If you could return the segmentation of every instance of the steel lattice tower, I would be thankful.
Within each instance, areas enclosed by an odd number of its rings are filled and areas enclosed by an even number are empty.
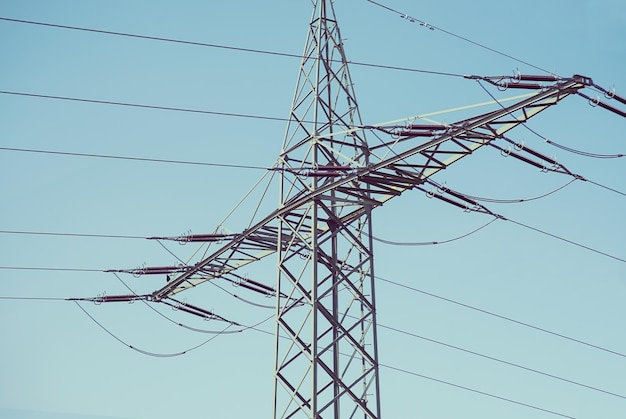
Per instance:
[[[380,416],[374,285],[371,230],[371,201],[367,185],[355,180],[344,187],[316,193],[352,168],[368,166],[369,160],[368,149],[363,133],[352,130],[361,122],[339,30],[331,1],[317,1],[314,7],[281,156],[280,208],[287,208],[278,219],[278,293],[289,296],[277,309],[275,389],[275,418],[304,417],[357,417],[376,418]],[[294,206],[293,202],[310,193],[317,196]]]
[[[565,79],[554,75],[464,76],[496,86],[501,90],[512,88],[533,92],[506,106],[496,100],[497,109],[448,124],[416,123],[416,118],[408,118],[401,124],[362,125],[342,43],[331,0],[314,0],[314,8],[279,162],[273,169],[280,172],[279,204],[276,209],[240,233],[191,234],[177,237],[155,237],[151,239],[221,244],[193,264],[108,270],[136,275],[167,275],[167,283],[151,293],[102,296],[84,300],[100,303],[144,300],[167,305],[198,317],[238,324],[211,311],[177,299],[178,294],[210,281],[225,281],[239,285],[253,293],[276,297],[274,396],[274,418],[361,418],[380,419],[380,395],[372,239],[372,210],[407,191],[415,189],[468,211],[479,212],[502,218],[471,198],[435,183],[431,177],[483,148],[491,148],[537,168],[583,179],[546,155],[507,138],[507,133],[571,95],[578,95],[601,107],[626,118],[626,112],[580,92],[587,86],[626,106],[626,99],[595,84],[591,78],[577,75]],[[276,287],[242,276],[239,272],[254,263],[277,253],[277,283]],[[390,138],[372,146],[367,144],[364,133],[370,129]]]

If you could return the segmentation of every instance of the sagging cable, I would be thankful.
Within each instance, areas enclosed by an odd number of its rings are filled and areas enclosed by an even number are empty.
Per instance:
[[[385,244],[397,246],[405,246],[409,247],[424,246],[444,244],[460,240],[474,234],[483,229],[487,227],[499,219],[495,216],[491,221],[469,232],[459,236],[450,239],[438,241],[416,242],[403,242],[386,240],[372,235],[371,238],[376,241]],[[362,233],[366,236],[369,234]]]
[[[135,351],[148,356],[155,357],[163,358],[170,357],[175,357],[183,355],[201,347],[205,345],[217,337],[223,332],[226,332],[228,328],[232,327],[232,324],[227,325],[225,329],[219,334],[213,336],[201,343],[186,350],[178,352],[172,353],[158,353],[144,350],[131,345],[124,341],[113,333],[103,325],[99,322],[88,312],[82,307],[78,301],[74,301],[81,311],[85,314],[97,325],[108,334],[120,343]]]

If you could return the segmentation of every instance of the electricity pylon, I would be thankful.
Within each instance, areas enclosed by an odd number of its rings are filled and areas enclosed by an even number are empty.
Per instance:
[[[205,234],[154,238],[184,242],[226,242],[211,254],[190,266],[167,266],[112,270],[137,275],[168,274],[168,283],[150,294],[101,296],[91,299],[96,302],[117,302],[141,299],[170,305],[182,311],[202,317],[228,321],[215,313],[174,298],[177,294],[208,281],[224,280],[236,283],[253,292],[276,296],[276,346],[274,384],[274,418],[380,418],[380,386],[379,382],[372,235],[372,210],[409,189],[425,190],[426,184],[437,185],[429,178],[485,146],[494,147],[504,153],[541,169],[576,176],[555,160],[506,138],[507,133],[568,96],[576,94],[623,117],[626,112],[579,92],[589,86],[626,105],[626,99],[595,84],[590,78],[576,75],[570,78],[552,76],[518,75],[511,77],[466,77],[487,82],[501,89],[512,88],[536,92],[512,104],[487,113],[446,125],[406,123],[399,125],[362,126],[332,0],[316,0],[284,142],[276,170],[281,172],[279,208],[239,234]],[[277,255],[278,280],[276,288],[237,274],[241,268],[273,254]],[[471,211],[494,214],[472,199],[440,187],[432,196]],[[373,146],[367,144],[364,132],[375,130],[390,139]],[[504,149],[497,141],[509,142]]]
[[[369,148],[362,132],[354,130],[361,122],[340,34],[331,1],[316,1],[301,65],[286,135],[280,157],[281,169],[280,205],[281,213],[278,217],[278,243],[286,244],[278,248],[278,293],[289,297],[276,307],[275,417],[357,417],[376,418],[380,417],[378,365],[372,239],[371,212],[376,203],[370,196],[369,185],[356,178],[338,188],[327,188],[338,178],[369,165]]]

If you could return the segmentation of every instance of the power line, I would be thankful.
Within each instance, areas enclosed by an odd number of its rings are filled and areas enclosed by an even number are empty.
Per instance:
[[[111,35],[158,41],[197,46],[207,47],[245,52],[262,54],[294,58],[302,58],[300,55],[280,52],[248,48],[230,46],[218,44],[200,42],[153,36],[127,33],[123,32],[111,31],[89,28],[57,24],[10,18],[0,17],[0,20],[19,23],[64,29]]]
[[[500,215],[496,215],[493,220],[475,229],[470,232],[454,238],[441,241],[417,242],[406,242],[394,241],[373,236],[372,239],[385,244],[396,246],[417,246],[434,245],[447,243],[465,238],[485,228],[497,220],[504,220],[525,228],[548,236],[595,253],[626,263],[626,259],[622,258],[566,238],[509,218]],[[147,239],[152,240],[156,237],[150,237],[123,235],[90,234],[78,233],[63,233],[26,231],[0,230],[0,234],[46,235],[51,236],[83,237],[92,238],[140,239]],[[18,267],[0,266],[0,269],[27,270],[70,271],[99,272],[104,272],[101,270],[66,268],[32,267]]]
[[[533,405],[529,404],[506,398],[472,388],[460,385],[447,381],[424,375],[401,368],[382,363],[378,363],[379,366],[385,368],[428,380],[455,387],[464,390],[483,395],[484,396],[495,398],[500,400],[534,409],[564,417],[574,419],[573,417],[562,414]],[[273,335],[274,333],[260,329],[253,329],[256,331],[269,335]],[[341,356],[353,357],[350,354],[340,353]],[[289,339],[286,335],[280,338]]]
[[[450,348],[476,356],[520,369],[561,381],[591,390],[603,393],[612,396],[624,399],[626,399],[626,396],[605,390],[592,386],[558,376],[511,362],[477,352],[422,336],[417,334],[382,324],[378,324],[378,327],[389,330],[412,337]]]
[[[100,154],[55,151],[51,150],[30,149],[6,147],[0,147],[0,150],[8,151],[34,153],[80,157],[111,159],[134,161],[189,165],[196,165],[213,167],[234,168],[257,170],[267,170],[276,171],[277,169],[260,166],[202,162],[192,161],[150,158]],[[568,186],[576,180],[581,180],[626,197],[626,193],[583,177],[576,177],[564,185],[549,192],[536,197],[513,199],[496,199],[480,197],[464,194],[468,198],[478,201],[497,203],[520,203],[540,199],[555,193]],[[621,156],[623,155],[609,155],[613,157]]]
[[[26,301],[30,301],[28,300],[37,301],[71,301],[71,299],[58,297],[27,297],[5,296],[0,296],[0,300],[5,300]]]
[[[623,192],[607,186],[601,184],[590,180],[585,178],[583,180],[599,187],[610,191],[623,196],[626,196],[626,193]]]
[[[530,408],[570,419],[576,419],[574,417],[554,411],[542,408],[538,406],[521,402],[472,388],[464,386],[447,381],[427,376],[401,368],[379,363],[379,366],[392,370],[406,374],[418,377],[450,386],[500,400]]]
[[[132,348],[132,347],[131,346],[131,348]]]
[[[453,304],[494,317],[526,327],[589,347],[598,350],[622,357],[626,358],[626,354],[578,339],[521,321],[464,303],[394,281],[376,275],[376,279],[390,284],[399,287]],[[46,267],[24,267],[0,266],[0,270],[21,270],[44,271],[90,272],[106,272],[105,270],[95,269],[68,268]],[[32,298],[28,297],[0,297],[0,299],[13,299],[17,300],[22,299],[26,300]],[[51,299],[42,296],[42,300]],[[31,299],[39,299],[35,297]]]
[[[626,259],[621,258],[619,257],[583,244],[546,231],[511,219],[501,215],[489,212],[492,215],[497,219],[508,221],[514,224],[548,236],[587,250],[613,259],[622,262],[626,263]],[[471,200],[469,195],[465,195],[464,193],[447,189],[447,191],[452,192],[457,196],[466,198]],[[596,183],[592,182],[597,185],[622,195],[626,195],[620,192]],[[388,244],[401,244],[400,242],[386,241],[382,241]],[[578,175],[571,175],[574,176],[574,180],[578,179],[585,180],[584,178]],[[470,209],[470,211],[476,211],[471,209]]]
[[[9,300],[43,300],[66,301],[73,301],[81,310],[89,318],[104,331],[117,341],[130,349],[145,355],[153,357],[172,357],[181,356],[193,350],[200,348],[221,334],[234,333],[226,330],[233,325],[228,325],[223,331],[215,332],[215,335],[200,344],[185,350],[173,353],[158,353],[144,350],[130,344],[120,338],[96,319],[79,304],[78,299],[57,298],[45,297],[0,297],[0,299]],[[564,415],[529,404],[520,402],[471,388],[459,385],[446,381],[412,372],[407,370],[380,363],[379,366],[411,375],[452,386],[468,391],[538,410],[569,418],[569,416]],[[381,327],[418,338],[426,340],[497,361],[502,362],[525,369],[585,387],[620,397],[624,397],[618,395],[568,380],[564,379],[510,363],[440,342],[384,325],[378,325]],[[246,327],[238,332],[248,329],[251,329],[272,335],[271,333],[257,328],[263,323],[272,317],[273,315],[252,326]],[[190,330],[194,330],[194,328],[186,327]],[[173,321],[165,316],[169,321]]]
[[[56,151],[52,150],[30,149],[7,147],[0,147],[0,150],[8,151],[34,153],[80,157],[111,159],[134,161],[189,165],[196,165],[213,167],[234,168],[257,170],[267,170],[276,171],[277,169],[260,166],[231,164],[223,163],[214,163],[193,161],[164,159],[100,154],[69,152]],[[574,178],[564,185],[549,192],[535,197],[514,199],[498,199],[479,197],[467,194],[462,194],[466,197],[478,201],[497,203],[521,203],[544,198],[561,190],[568,186],[576,180],[581,180],[626,197],[626,193],[580,176],[574,176]],[[614,157],[622,155],[610,155]],[[431,181],[431,183],[436,184],[436,182]]]
[[[497,213],[495,219],[499,219],[510,222],[517,225],[545,235],[565,242],[590,251],[613,259],[622,262],[626,263],[626,259],[605,252],[566,238],[529,225],[521,222],[516,221],[498,214]],[[578,179],[587,180],[579,176],[574,176],[573,180],[567,184],[559,188],[554,191],[537,198],[536,199],[542,198],[551,194],[563,188]],[[626,194],[617,190],[605,186],[595,182],[589,181],[591,183],[621,195],[626,196]],[[409,244],[385,240],[379,240],[384,243],[395,245],[411,245]],[[457,191],[453,191],[457,194],[467,198],[473,198],[470,196]],[[469,233],[459,238],[465,237],[487,226],[488,224],[476,230]]]
[[[382,324],[378,324],[380,328],[386,329],[409,336],[450,348],[514,367],[572,384],[620,398],[626,398],[625,396],[575,381],[507,361],[494,357],[426,337],[410,332]],[[171,354],[158,354],[139,349],[122,341],[88,313],[81,307],[82,310],[98,325],[117,340],[132,349],[147,355],[163,357],[177,356],[185,354],[188,350]],[[142,300],[149,308],[172,323],[190,330],[204,333],[221,334],[227,334],[238,333],[255,326],[235,331],[208,331],[187,326],[171,319],[152,307],[146,302]],[[19,300],[72,301],[76,302],[84,299],[72,298],[38,297],[6,297],[0,296],[0,300]],[[134,293],[130,287],[116,274],[115,275],[125,287]],[[199,348],[197,346],[189,350]],[[386,282],[394,283],[391,280]],[[426,293],[428,296],[433,294]],[[268,321],[266,318],[263,322]]]
[[[486,310],[429,292],[407,285],[377,276],[376,277],[378,280],[418,293],[447,302],[484,314],[494,317],[526,327],[560,338],[598,350],[622,357],[626,358],[626,354],[609,349],[578,339],[524,322]]]
[[[548,236],[565,242],[573,245],[590,251],[599,254],[616,260],[622,262],[626,263],[626,259],[621,258],[585,245],[563,237],[528,225],[508,218],[503,218],[504,220],[539,233],[543,234]]]
[[[536,196],[528,198],[508,199],[500,199],[481,197],[471,195],[467,194],[462,194],[462,195],[475,201],[503,204],[512,204],[523,203],[541,199],[556,193],[565,188],[580,178],[575,177],[569,181],[565,184],[561,186],[543,194]],[[430,183],[438,187],[444,187],[444,185],[440,185],[437,183],[431,180]],[[453,190],[446,187],[446,189],[453,191]]]
[[[379,366],[408,374],[448,385],[465,390],[511,403],[516,404],[537,410],[572,419],[576,419],[575,418],[533,405],[506,398],[489,393],[456,384],[450,382],[419,374],[403,369],[380,363]],[[220,335],[219,333],[215,335],[203,342],[195,346],[183,351],[172,353],[157,353],[144,350],[131,345],[124,341],[107,328],[82,307],[78,301],[74,301],[77,306],[98,326],[117,341],[130,349],[145,355],[153,357],[175,357],[184,355],[189,352],[205,345]],[[274,316],[273,315],[252,326],[245,328],[265,332],[256,328]],[[225,332],[233,325],[229,325],[222,331]]]
[[[385,244],[397,246],[418,246],[439,244],[461,239],[466,237],[486,227],[494,221],[500,219],[548,236],[587,250],[613,259],[622,262],[626,263],[626,259],[622,258],[577,242],[549,232],[511,219],[500,215],[497,215],[492,221],[466,234],[456,238],[442,242],[405,242],[395,241],[374,237],[375,240]]]
[[[392,8],[371,0],[366,0],[373,4],[396,14],[412,23],[416,22],[427,29],[434,30],[438,30],[444,33],[489,51],[505,57],[547,73],[552,74],[552,72],[515,57],[472,40],[431,24],[398,11]]]
[[[148,356],[161,358],[170,357],[177,357],[199,348],[210,342],[222,333],[216,334],[203,342],[197,345],[182,351],[173,353],[159,353],[147,351],[131,345],[124,341],[99,322],[88,312],[82,307],[78,301],[74,301],[81,311],[86,315],[97,325],[104,331],[120,343],[135,351]],[[224,328],[222,332],[226,332],[232,325],[231,323]]]
[[[166,163],[188,165],[194,165],[214,167],[247,169],[264,170],[271,170],[265,167],[246,165],[226,164],[179,160],[163,159],[137,157],[114,155],[67,152],[47,150],[2,147],[0,147],[0,150],[7,151],[22,152],[69,156],[123,160],[146,162]]]
[[[613,154],[606,154],[594,153],[576,149],[565,146],[540,135],[525,125],[524,126],[536,135],[543,139],[547,143],[555,147],[566,151],[574,154],[581,155],[587,157],[601,159],[612,159],[626,157],[626,154],[621,153]]]
[[[283,118],[259,115],[244,114],[213,111],[195,109],[150,105],[111,101],[97,100],[81,98],[47,95],[9,91],[0,91],[0,94],[4,94],[31,97],[51,99],[72,101],[88,103],[104,104],[111,105],[161,110],[196,113],[230,117],[234,117],[265,120],[284,122],[288,122],[289,118]]]
[[[378,327],[423,340],[480,357],[496,362],[511,366],[541,375],[561,381],[620,398],[626,398],[625,396],[572,380],[527,367],[491,356],[439,341],[410,332],[382,324]],[[235,331],[209,331],[190,327],[175,321],[155,309],[146,302],[142,300],[149,308],[169,321],[177,325],[193,331],[205,333],[220,334],[227,334],[238,333],[252,327],[247,327],[243,329]],[[122,341],[115,336],[100,323],[95,320],[92,316],[85,312],[98,325],[119,341],[132,349],[136,350],[147,355],[156,356],[176,356],[181,355],[189,351],[189,350],[173,354],[157,354],[138,349]],[[0,297],[1,300],[23,300],[72,301],[76,302],[83,299],[69,298],[39,297]],[[134,293],[122,279],[115,275],[125,287]],[[268,320],[266,318],[263,322]]]
[[[457,384],[451,382],[417,373],[409,370],[389,365],[383,363],[379,363],[378,366],[417,377],[447,385],[471,392],[503,401],[519,405],[563,417],[571,419],[576,419],[576,418],[550,410],[545,409],[538,406],[495,395],[491,393],[486,392]],[[269,335],[273,335],[274,333],[260,329],[253,329],[256,331]],[[350,354],[340,353],[341,356],[353,357]],[[280,336],[285,339],[290,339],[286,336]]]
[[[14,270],[37,271],[49,271],[72,272],[106,272],[105,270],[99,269],[70,268],[50,267],[28,267],[6,266],[0,266],[0,270]]]
[[[117,273],[113,272],[113,275],[118,279],[120,283],[134,295],[145,305],[161,317],[170,322],[185,329],[200,333],[204,333],[213,334],[217,333],[220,334],[226,333],[230,334],[243,332],[248,329],[248,327],[241,329],[228,331],[228,332],[221,331],[221,332],[210,330],[196,328],[182,323],[172,319],[161,312],[148,303],[144,298],[142,298],[124,281],[122,279]],[[240,298],[235,295],[230,294],[237,298]],[[247,300],[242,300],[246,302]]]
[[[102,30],[73,26],[55,24],[25,20],[0,17],[0,20],[19,23],[66,29],[95,33],[128,37],[181,44],[214,48],[250,53],[301,59],[306,58],[301,55],[297,54],[272,51],[251,48],[239,47],[217,44],[183,40],[161,37]],[[419,69],[404,67],[361,62],[350,61],[351,65],[376,68],[390,70],[403,71],[462,78],[465,75],[460,74]],[[328,60],[332,62],[341,62],[341,60]]]
[[[80,157],[85,157],[120,160],[137,161],[155,163],[163,163],[217,167],[240,169],[263,170],[277,170],[274,168],[270,168],[259,166],[219,163],[213,163],[183,160],[160,159],[143,157],[137,157],[113,155],[69,152],[63,151],[45,150],[5,147],[0,147],[0,150],[30,153],[34,153]],[[568,186],[576,180],[580,180],[590,183],[599,187],[626,197],[626,193],[583,177],[575,177],[570,181],[562,186],[544,194],[534,197],[529,198],[507,199],[498,199],[479,197],[471,195],[463,194],[466,197],[478,201],[497,203],[519,203],[531,201],[544,198],[555,193]],[[436,244],[445,243],[458,239],[454,239],[441,242],[426,242],[418,244]],[[9,231],[0,231],[0,233],[14,233]],[[44,233],[29,233],[32,234],[46,234]],[[130,238],[144,238],[142,237],[127,237]],[[114,236],[104,236],[107,237],[116,237]],[[458,238],[466,237],[464,235]],[[118,238],[127,238],[121,236]],[[386,240],[380,240],[382,243]],[[30,234],[26,232],[22,234]],[[475,233],[471,231],[469,234]]]
[[[497,220],[497,217],[487,223],[469,232],[459,236],[453,238],[440,241],[413,242],[405,242],[393,241],[380,238],[375,236],[371,236],[373,240],[380,242],[384,244],[392,245],[397,246],[419,246],[436,245],[448,243],[463,239],[485,228]]]
[[[0,234],[30,235],[60,236],[73,237],[100,238],[127,239],[150,239],[149,237],[122,235],[91,234],[81,233],[73,233],[51,232],[24,231],[10,230],[0,230]]]
[[[143,350],[126,342],[120,338],[96,319],[80,305],[79,300],[72,300],[81,310],[87,316],[104,331],[117,341],[130,349],[145,355],[153,357],[165,358],[166,357],[176,357],[184,355],[205,345],[219,336],[223,334],[236,333],[251,329],[256,330],[256,328],[266,322],[274,316],[273,315],[251,326],[245,326],[241,329],[235,332],[229,332],[228,329],[234,325],[232,323],[228,325],[221,331],[216,333],[212,336],[199,344],[185,350],[173,353],[159,353]],[[189,328],[188,329],[193,330],[193,328]]]

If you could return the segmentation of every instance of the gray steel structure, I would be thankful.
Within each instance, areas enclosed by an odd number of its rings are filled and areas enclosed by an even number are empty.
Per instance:
[[[98,302],[114,302],[144,300],[163,303],[197,316],[228,321],[215,313],[176,299],[177,294],[209,281],[224,280],[236,283],[251,291],[276,296],[276,336],[274,418],[381,418],[381,413],[372,234],[372,210],[408,190],[425,190],[427,185],[439,186],[429,178],[485,146],[495,147],[508,155],[539,168],[581,178],[546,155],[514,143],[505,134],[573,93],[623,117],[625,112],[578,91],[588,86],[625,105],[626,99],[595,84],[590,78],[576,75],[570,78],[530,75],[507,77],[466,76],[500,87],[521,89],[536,92],[522,100],[487,113],[446,125],[408,123],[401,125],[362,125],[331,0],[316,0],[279,164],[274,170],[280,170],[280,200],[278,208],[243,232],[236,234],[208,234],[153,238],[186,242],[225,242],[211,254],[192,265],[109,270],[137,275],[168,274],[168,283],[150,294],[102,296],[87,300]],[[236,272],[243,267],[276,253],[278,279],[276,288],[241,276]],[[465,209],[499,216],[473,200],[454,191],[439,188],[432,196]],[[390,137],[373,147],[366,142],[365,133],[372,130]],[[495,140],[508,142],[515,147],[503,148]]]
[[[274,418],[306,417],[380,417],[371,215],[372,208],[379,204],[371,195],[369,185],[357,177],[337,187],[329,187],[357,170],[369,167],[369,149],[362,130],[353,130],[361,123],[341,37],[331,1],[318,1],[315,5],[301,65],[288,126],[280,158],[281,182],[278,224],[278,251],[278,293],[288,296],[277,307]]]

